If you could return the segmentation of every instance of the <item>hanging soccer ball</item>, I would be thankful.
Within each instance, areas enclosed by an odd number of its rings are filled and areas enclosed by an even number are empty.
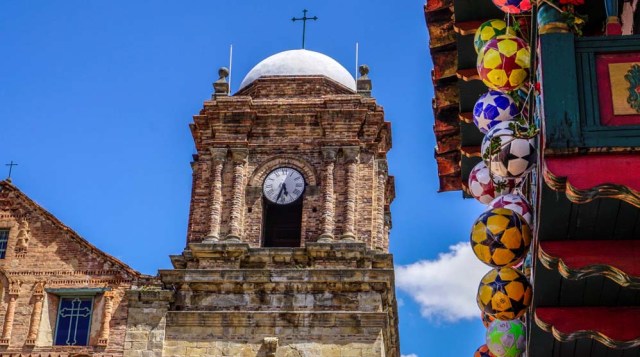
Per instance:
[[[531,242],[531,233],[530,228],[522,216],[512,210],[504,208],[496,208],[488,210],[481,214],[474,224],[472,230],[470,240],[472,249],[477,258],[484,263],[493,267],[498,267],[511,266],[524,259]]]
[[[477,349],[474,354],[474,357],[495,357],[495,355],[490,352],[488,346],[485,344],[484,344]]]
[[[486,344],[490,352],[497,357],[518,357],[522,356],[526,350],[526,337],[525,326],[521,321],[517,320],[502,321],[496,320],[489,325],[486,334]]]
[[[481,312],[481,319],[483,324],[485,328],[488,328],[490,324],[494,321],[495,321],[495,318],[490,315],[486,314],[483,310],[483,312]]]
[[[510,193],[497,197],[491,201],[488,206],[492,208],[505,208],[510,209],[519,214],[524,218],[527,223],[531,226],[532,222],[532,209],[530,205],[526,199],[520,194],[516,193]]]
[[[512,91],[523,85],[527,79],[529,74],[530,60],[530,54],[528,45],[521,39],[517,37],[509,35],[501,35],[487,42],[483,48],[478,52],[477,69],[480,77],[488,88],[503,91]]]
[[[474,46],[477,53],[481,52],[480,51],[488,41],[497,37],[501,35],[509,35],[516,36],[516,33],[514,29],[506,24],[505,21],[498,19],[492,19],[481,24],[479,28],[476,30],[474,38]]]
[[[477,302],[480,309],[484,312],[499,320],[511,320],[516,319],[525,314],[531,302],[532,294],[532,289],[530,283],[524,275],[515,269],[507,267],[496,269],[492,269],[483,277],[480,283],[477,294]]]
[[[498,177],[491,178],[490,172],[485,163],[482,161],[476,164],[470,173],[468,183],[469,190],[472,196],[482,203],[487,204],[497,197],[512,192],[515,187],[515,180],[509,180]]]
[[[533,138],[530,139],[517,137],[516,130],[521,133],[527,132],[528,128],[517,124],[513,122],[501,122],[497,124],[487,133],[482,142],[481,151],[483,155],[488,154],[490,155],[484,158],[486,164],[494,175],[500,176],[504,178],[519,178],[532,170],[537,160],[537,153],[535,147],[535,142]],[[494,138],[499,147],[495,147],[489,152]]]
[[[510,96],[500,91],[490,90],[490,91],[482,95],[475,103],[473,111],[473,120],[475,124],[482,133],[485,134],[494,126],[500,122],[512,120],[519,112],[517,105]]]
[[[530,11],[532,7],[530,0],[492,0],[495,5],[502,11],[509,14],[518,14]]]

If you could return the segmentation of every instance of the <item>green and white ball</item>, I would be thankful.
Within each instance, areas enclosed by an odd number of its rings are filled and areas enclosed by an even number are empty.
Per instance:
[[[524,324],[519,320],[510,320],[506,321],[498,320],[494,320],[489,326],[486,333],[486,344],[491,352],[497,357],[519,357],[523,356],[526,350],[526,334]]]

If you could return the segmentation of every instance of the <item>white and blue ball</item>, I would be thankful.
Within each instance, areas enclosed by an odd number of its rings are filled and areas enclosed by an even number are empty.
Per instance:
[[[482,95],[477,101],[474,106],[473,113],[473,120],[475,124],[482,133],[485,134],[493,127],[500,122],[512,120],[519,112],[516,104],[510,96],[500,91],[490,90],[490,91]]]
[[[533,169],[537,161],[537,153],[535,139],[518,137],[513,129],[518,128],[519,131],[526,132],[528,128],[525,126],[519,125],[514,122],[502,122],[495,125],[485,136],[482,142],[481,151],[483,155],[490,154],[483,159],[485,163],[493,175],[508,179],[517,179],[522,177]],[[499,149],[492,153],[490,153],[491,142],[495,138],[499,145]]]

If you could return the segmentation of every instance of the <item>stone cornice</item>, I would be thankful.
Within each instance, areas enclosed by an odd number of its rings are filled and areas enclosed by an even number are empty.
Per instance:
[[[218,311],[214,312],[198,311],[172,311],[167,313],[167,324],[173,326],[198,326],[207,327],[211,326],[240,327],[268,327],[274,329],[281,327],[303,328],[307,327],[320,328],[353,327],[364,328],[386,328],[388,324],[388,314],[383,312],[272,312],[252,311],[248,312],[232,311]]]
[[[305,247],[284,249],[270,248],[250,248],[248,244],[242,243],[219,243],[189,243],[189,249],[184,252],[182,256],[171,256],[176,268],[196,265],[202,268],[211,268],[209,267],[232,269],[247,267],[265,269],[283,269],[290,268],[303,269],[316,268],[321,269],[330,261],[333,268],[356,268],[393,269],[392,255],[367,248],[366,243],[336,242],[330,245],[322,243],[307,243]]]

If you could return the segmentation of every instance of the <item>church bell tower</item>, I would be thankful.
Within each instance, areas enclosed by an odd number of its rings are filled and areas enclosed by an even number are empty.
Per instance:
[[[391,223],[389,206],[394,197],[394,178],[388,175],[386,154],[391,146],[390,122],[385,122],[383,110],[371,96],[371,83],[366,65],[360,67],[360,77],[356,80],[336,61],[322,54],[304,49],[281,52],[262,61],[246,75],[237,93],[230,95],[224,67],[220,71],[220,79],[214,83],[214,94],[190,125],[197,152],[192,162],[193,182],[186,247],[182,254],[171,256],[174,269],[159,271],[162,287],[136,290],[131,292],[128,341],[144,341],[130,350],[130,355],[183,356],[299,357],[308,356],[400,357],[399,348],[393,262],[387,248]]]

